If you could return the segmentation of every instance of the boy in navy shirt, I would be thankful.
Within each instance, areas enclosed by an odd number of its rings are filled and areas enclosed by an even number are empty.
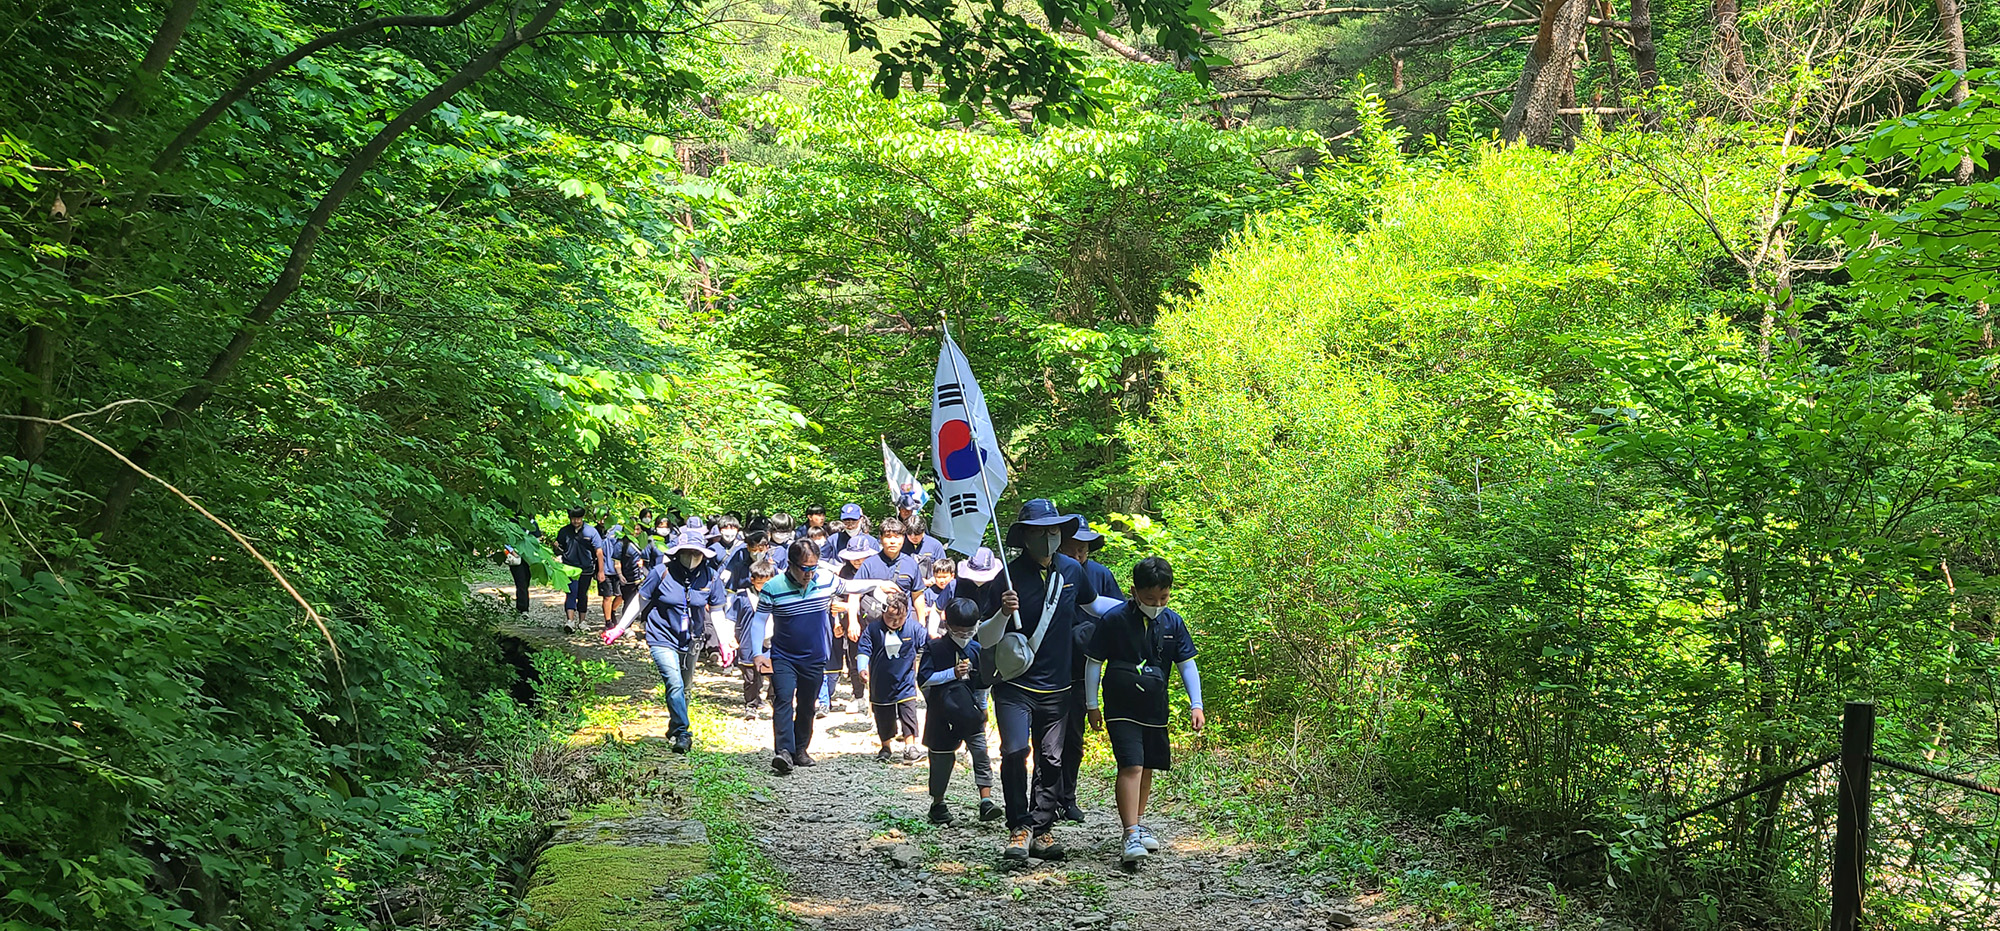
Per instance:
[[[948,601],[944,613],[946,634],[927,643],[918,673],[928,698],[924,742],[929,751],[929,791],[932,801],[928,819],[935,824],[951,824],[952,818],[944,799],[959,746],[965,745],[971,758],[975,785],[981,799],[979,821],[994,821],[1005,812],[992,798],[993,780],[985,733],[986,712],[985,697],[986,684],[978,672],[979,646],[973,636],[982,615],[978,605],[968,598]],[[963,715],[963,720],[953,720],[953,714]]]
[[[1171,768],[1166,667],[1175,666],[1190,697],[1192,726],[1198,734],[1205,726],[1199,674],[1195,663],[1196,649],[1180,615],[1167,608],[1173,581],[1171,565],[1160,557],[1148,557],[1133,568],[1133,600],[1106,614],[1098,623],[1087,650],[1085,701],[1092,728],[1107,730],[1118,770],[1114,792],[1124,833],[1122,862],[1135,866],[1159,848],[1159,842],[1141,820],[1150,794],[1153,773]]]
[[[733,625],[740,643],[736,658],[743,682],[743,720],[755,719],[761,709],[765,678],[756,665],[756,657],[765,652],[764,644],[769,617],[757,606],[760,591],[778,572],[775,562],[767,558],[760,558],[748,568],[749,584],[729,594],[727,614]]]
[[[920,621],[933,638],[944,636],[946,608],[956,596],[956,566],[947,558],[933,564],[929,582],[921,592],[917,603]]]
[[[612,526],[606,539],[605,554],[607,569],[617,587],[613,596],[605,600],[606,629],[613,625],[617,611],[636,596],[644,579],[647,568],[642,550],[627,537],[624,526]]]
[[[892,738],[901,741],[903,760],[913,762],[923,756],[914,743],[918,733],[916,701],[918,697],[916,670],[928,638],[922,626],[909,622],[909,597],[900,590],[891,590],[879,596],[881,616],[869,624],[857,643],[860,664],[881,745],[876,759],[887,762],[893,759],[891,744]]]

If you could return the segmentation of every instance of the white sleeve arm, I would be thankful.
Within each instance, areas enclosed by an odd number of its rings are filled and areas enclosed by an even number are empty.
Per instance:
[[[1083,698],[1085,710],[1097,710],[1099,706],[1099,695],[1100,685],[1104,663],[1095,659],[1087,659],[1085,670],[1084,694]]]
[[[1101,617],[1112,612],[1125,603],[1123,600],[1109,596],[1099,596],[1091,602],[1083,606],[1084,612],[1094,617]]]
[[[1178,663],[1178,667],[1182,682],[1190,698],[1191,707],[1195,709],[1203,709],[1203,703],[1199,674],[1195,659],[1191,658]]]

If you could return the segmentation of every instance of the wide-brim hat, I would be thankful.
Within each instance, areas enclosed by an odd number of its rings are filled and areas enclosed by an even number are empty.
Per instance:
[[[693,529],[684,529],[672,538],[672,542],[667,546],[666,551],[669,555],[675,555],[681,552],[690,551],[698,552],[707,557],[714,557],[715,553],[706,545],[706,541],[701,531]]]
[[[839,513],[839,519],[843,520],[858,520],[863,518],[864,514],[861,506],[855,503],[849,503],[842,506]]]
[[[1016,521],[1008,529],[1004,545],[1015,547],[1024,545],[1024,533],[1029,528],[1060,527],[1066,535],[1075,533],[1083,519],[1078,515],[1063,515],[1049,499],[1032,499],[1022,504]]]
[[[874,537],[863,534],[856,534],[851,538],[843,549],[839,551],[838,558],[845,560],[866,558],[872,556],[881,551],[881,545]]]
[[[914,492],[906,492],[898,496],[896,503],[897,507],[901,510],[917,511],[921,509],[923,502],[922,498]]]
[[[1094,552],[1107,544],[1107,539],[1103,534],[1094,530],[1087,519],[1079,516],[1079,528],[1071,535],[1073,539],[1086,543],[1090,551]]]
[[[998,576],[1002,567],[991,548],[981,546],[971,556],[959,563],[957,571],[958,578],[981,584],[988,582]]]

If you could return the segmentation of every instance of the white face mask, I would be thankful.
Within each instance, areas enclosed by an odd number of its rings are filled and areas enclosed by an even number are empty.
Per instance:
[[[792,542],[795,536],[794,532],[788,531],[782,532],[775,532],[770,535],[773,543],[780,545],[786,545]]]
[[[959,646],[963,647],[972,640],[972,633],[960,633],[952,632],[949,637]]]
[[[1163,605],[1149,605],[1141,604],[1137,607],[1148,619],[1157,619],[1165,608]]]
[[[1050,531],[1035,534],[1028,537],[1025,549],[1033,556],[1039,559],[1045,559],[1055,554],[1061,545],[1061,536],[1059,532]]]
[[[681,565],[688,569],[692,569],[698,566],[704,557],[699,553],[690,551],[679,553],[677,557]]]
[[[737,532],[732,529],[722,529],[719,534],[721,540],[726,543],[733,543],[737,536]]]

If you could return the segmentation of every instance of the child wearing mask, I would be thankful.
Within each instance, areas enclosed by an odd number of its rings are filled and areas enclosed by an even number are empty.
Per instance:
[[[881,745],[876,759],[885,762],[893,760],[892,739],[901,742],[903,760],[913,762],[923,756],[914,744],[918,733],[917,696],[917,667],[928,638],[922,626],[908,622],[910,600],[899,588],[879,595],[881,616],[870,623],[857,642],[858,657]]]
[[[1117,769],[1114,795],[1123,829],[1122,863],[1134,867],[1160,848],[1157,838],[1141,821],[1149,798],[1153,773],[1171,768],[1166,667],[1175,665],[1190,699],[1192,728],[1199,734],[1205,724],[1195,646],[1182,617],[1167,607],[1173,583],[1172,566],[1160,557],[1148,557],[1133,568],[1133,599],[1100,618],[1087,649],[1085,702],[1091,728],[1107,731]]]
[[[948,825],[953,820],[945,799],[958,748],[965,745],[971,757],[974,780],[981,801],[979,819],[985,823],[999,819],[1005,811],[992,797],[993,778],[986,739],[985,684],[977,672],[979,648],[973,633],[983,616],[977,603],[969,599],[953,599],[944,608],[945,635],[927,643],[917,674],[926,691],[927,710],[923,741],[929,751],[929,791],[932,801],[928,817],[933,824]]]

